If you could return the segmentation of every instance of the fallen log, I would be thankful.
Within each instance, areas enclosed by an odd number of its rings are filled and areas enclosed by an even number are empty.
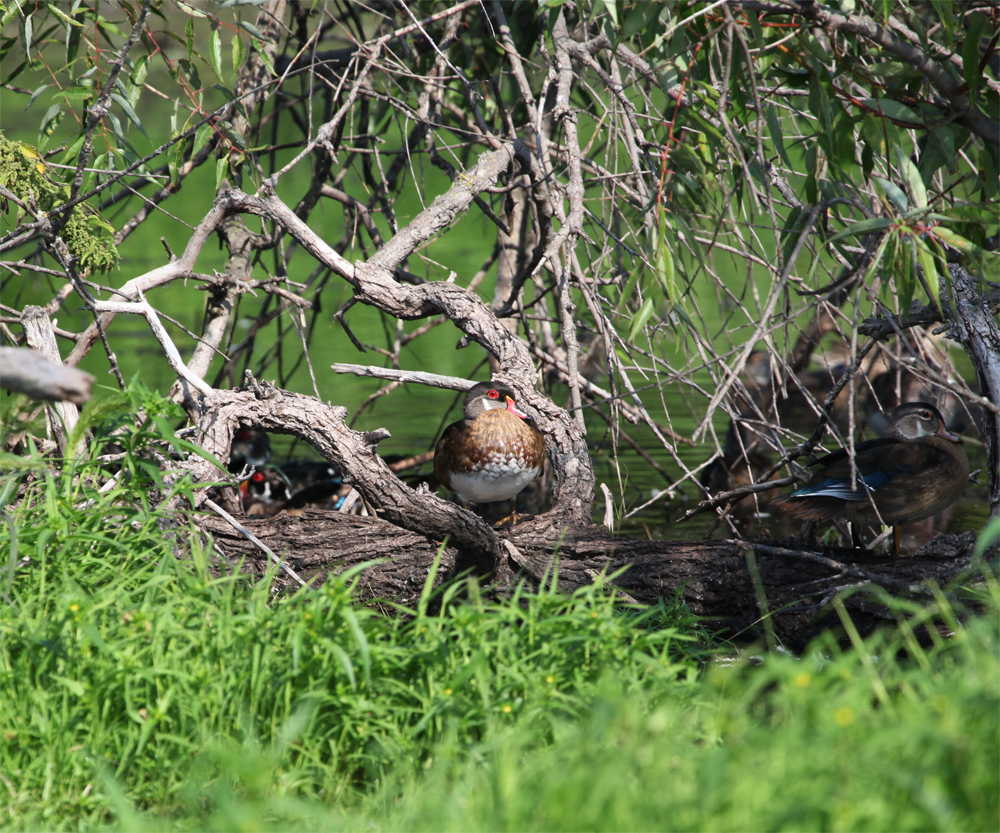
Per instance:
[[[868,591],[879,587],[893,594],[932,599],[927,581],[947,586],[971,567],[975,535],[939,535],[908,558],[886,557],[864,550],[819,548],[803,549],[769,540],[746,542],[727,540],[684,542],[613,537],[600,527],[561,529],[543,514],[498,534],[505,557],[503,566],[494,572],[490,586],[497,593],[508,592],[519,580],[537,586],[557,573],[559,591],[569,592],[592,583],[606,573],[625,599],[648,605],[678,597],[711,629],[748,641],[764,637],[763,617],[769,613],[776,638],[791,650],[800,650],[822,631],[840,626],[830,602],[836,594],[849,590]],[[436,585],[454,578],[476,560],[462,558],[458,548],[376,518],[354,516],[332,511],[308,510],[302,516],[279,515],[268,519],[246,518],[241,522],[310,584],[318,587],[328,576],[368,563],[357,580],[360,598],[415,607],[439,549],[442,553]],[[216,517],[199,517],[197,525],[210,535],[232,563],[242,559],[246,571],[261,576],[270,566],[266,556],[231,526]],[[855,592],[845,602],[859,633],[868,634],[893,615],[868,592]],[[755,591],[746,551],[753,551],[763,587],[763,597]]]

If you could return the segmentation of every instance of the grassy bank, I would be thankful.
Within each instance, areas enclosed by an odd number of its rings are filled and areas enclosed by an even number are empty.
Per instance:
[[[954,602],[928,610],[896,603],[899,625],[846,652],[827,639],[802,657],[726,658],[679,606],[631,610],[600,586],[565,597],[545,588],[501,602],[484,601],[474,583],[464,581],[394,618],[354,602],[350,574],[292,598],[273,596],[266,581],[250,587],[238,574],[215,575],[210,544],[150,505],[152,491],[183,493],[186,484],[164,481],[152,452],[184,446],[171,434],[169,407],[138,392],[133,400],[92,409],[97,439],[87,457],[56,471],[39,459],[4,459],[0,641],[0,823],[4,829],[524,829],[996,829],[1000,722],[996,584],[988,572],[977,593],[988,613],[956,622]],[[922,648],[912,634],[916,620],[943,621],[955,634]],[[105,493],[100,453],[114,453],[120,480]],[[35,480],[14,506],[15,487],[30,474]],[[149,418],[136,429],[130,415],[141,406]]]

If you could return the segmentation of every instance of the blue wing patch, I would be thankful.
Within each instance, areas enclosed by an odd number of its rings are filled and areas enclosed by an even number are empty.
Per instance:
[[[903,467],[898,467],[888,472],[880,470],[857,479],[858,488],[852,489],[849,480],[834,478],[827,478],[820,482],[800,489],[792,493],[792,497],[830,497],[850,501],[863,501],[867,500],[866,492],[876,492],[890,483],[896,476],[904,471]]]

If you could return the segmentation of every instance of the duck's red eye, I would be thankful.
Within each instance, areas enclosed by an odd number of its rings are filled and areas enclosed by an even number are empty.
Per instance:
[[[259,472],[255,472],[252,478],[254,482],[258,483],[263,481],[265,478],[263,474]]]
[[[928,410],[924,410],[920,413],[921,418],[928,420],[932,418],[932,414]]]
[[[488,397],[492,399],[497,399],[501,396],[498,391],[494,389],[488,390]]]

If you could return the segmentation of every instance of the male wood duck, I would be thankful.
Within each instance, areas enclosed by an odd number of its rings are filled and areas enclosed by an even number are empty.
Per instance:
[[[515,391],[503,384],[492,381],[477,384],[468,391],[463,402],[464,419],[451,424],[445,430],[437,446],[434,462],[434,472],[439,482],[454,491],[463,504],[510,500],[512,515],[515,496],[538,475],[546,456],[544,437],[531,418],[516,407]]]
[[[256,470],[248,479],[240,483],[240,491],[241,501],[246,515],[257,515],[272,516],[281,511],[287,504],[291,497],[291,492],[285,479],[278,471],[271,469]]]
[[[929,517],[951,505],[962,493],[968,480],[969,464],[960,437],[948,430],[938,410],[932,405],[921,402],[908,402],[897,407],[891,415],[883,438],[863,442],[855,447],[856,482],[852,488],[850,462],[847,451],[842,449],[815,461],[822,466],[801,489],[772,501],[788,513],[807,520],[830,520],[839,516],[853,523],[889,524],[894,527],[894,552],[899,553],[899,526]]]

